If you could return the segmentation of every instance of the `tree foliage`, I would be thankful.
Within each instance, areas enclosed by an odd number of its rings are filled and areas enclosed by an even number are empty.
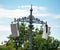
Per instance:
[[[29,43],[30,43],[29,39],[30,33],[29,34],[30,30],[28,25],[27,27],[24,23],[21,23],[19,26],[19,37],[12,37],[11,35],[8,37],[9,39],[4,45],[0,45],[0,50],[17,50],[15,49],[20,50],[29,50]],[[42,38],[42,34],[43,32],[41,27],[40,29],[36,28],[36,30],[33,26],[32,33],[32,47],[33,49],[31,50],[57,50],[57,49],[60,44],[60,42],[52,37],[49,36],[47,40],[43,39]]]

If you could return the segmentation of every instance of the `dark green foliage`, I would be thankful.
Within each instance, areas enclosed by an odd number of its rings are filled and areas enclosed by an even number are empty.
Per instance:
[[[0,50],[17,50],[15,49],[20,50],[29,50],[29,45],[30,41],[29,43],[29,38],[30,32],[29,34],[30,30],[28,26],[26,28],[26,24],[25,26],[22,22],[19,27],[19,37],[11,37],[11,35],[9,36],[9,40],[5,43],[7,44],[5,44],[1,46],[0,45]],[[33,38],[32,43],[33,41],[32,46],[33,50],[57,50],[57,49],[60,44],[60,42],[57,40],[56,40],[53,38],[49,36],[47,40],[43,39],[42,38],[42,34],[43,32],[41,27],[40,29],[40,31],[37,27],[34,32],[34,28],[33,26],[32,33],[32,40]],[[18,43],[18,44],[17,45],[17,43]],[[23,46],[22,47],[22,45],[23,45]]]

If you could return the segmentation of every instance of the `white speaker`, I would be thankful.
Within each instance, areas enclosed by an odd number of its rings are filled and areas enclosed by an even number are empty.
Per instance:
[[[48,26],[47,28],[45,24],[43,27],[43,31],[42,38],[47,40],[48,38]]]
[[[19,36],[18,26],[16,22],[12,22],[14,23],[11,23],[11,32],[13,37],[15,37]]]
[[[48,34],[52,33],[50,32],[51,28],[52,27],[48,27]]]

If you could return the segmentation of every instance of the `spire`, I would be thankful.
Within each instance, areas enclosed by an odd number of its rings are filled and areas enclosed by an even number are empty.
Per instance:
[[[32,5],[32,4],[31,4],[30,15],[32,15],[32,10],[33,12]]]

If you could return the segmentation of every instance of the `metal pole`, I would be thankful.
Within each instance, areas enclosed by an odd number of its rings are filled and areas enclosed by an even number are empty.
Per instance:
[[[33,15],[32,14],[33,8],[32,10],[32,6],[31,4],[30,15],[29,14],[28,18],[20,18],[16,20],[16,17],[14,20],[15,23],[17,20],[18,24],[18,30],[19,28],[19,21],[24,22],[29,22],[30,26],[29,24],[30,32],[30,38],[29,36],[30,45],[29,47],[31,47],[28,49],[32,50],[32,27],[33,27],[32,23],[36,23],[43,24],[47,24],[45,22],[41,21],[37,18],[35,19]],[[47,27],[47,25],[45,26]],[[48,28],[46,28],[46,29],[47,29]],[[47,32],[47,31],[46,30],[46,32]]]
[[[32,19],[32,14],[33,8],[32,10],[32,6],[31,4],[30,14],[29,18],[30,20],[29,24],[30,22],[29,28],[30,26],[30,50],[32,50],[32,26],[33,28],[32,22],[33,24]]]
[[[32,50],[32,25],[30,25],[30,50]]]

